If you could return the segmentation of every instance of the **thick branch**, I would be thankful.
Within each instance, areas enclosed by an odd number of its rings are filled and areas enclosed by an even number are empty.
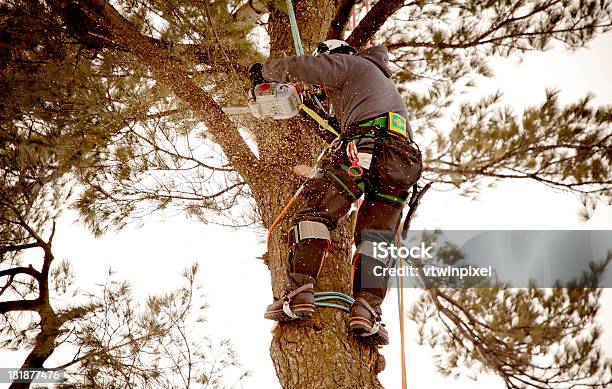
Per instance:
[[[64,0],[53,0],[48,2],[62,19],[67,31],[85,47],[92,48],[99,50],[103,49],[107,49],[125,52],[130,50],[129,48],[114,40],[112,35],[107,29],[100,25],[98,21],[86,12],[81,9],[77,2],[73,1],[69,2]],[[203,42],[179,44],[149,36],[143,36],[149,43],[158,48],[164,50],[170,50],[174,48],[179,48],[183,53],[187,53],[196,63],[207,64],[211,65],[218,62],[221,58],[218,54],[217,47]],[[234,62],[241,54],[234,50],[225,49]],[[254,23],[254,20],[238,20],[236,21]]]
[[[327,35],[327,39],[342,39],[342,34],[351,16],[351,12],[356,2],[355,0],[340,0],[336,9],[336,13],[332,21],[329,29]]]
[[[183,64],[171,56],[168,51],[154,46],[128,21],[113,7],[105,0],[90,0],[91,4],[97,13],[104,19],[102,22],[118,43],[128,48],[130,52],[150,68],[157,79],[167,85],[172,92],[190,106],[207,127],[215,142],[219,144],[230,162],[252,187],[257,184],[258,162],[240,135],[237,129],[213,98],[203,91],[190,77]]]
[[[0,302],[0,314],[2,314],[13,311],[38,311],[43,304],[39,298],[35,300],[24,300],[6,301]]]
[[[38,280],[40,279],[41,275],[41,273],[33,268],[34,267],[28,266],[30,267],[16,267],[7,269],[0,271],[0,277],[10,276],[14,276],[20,274],[25,274],[30,276]]]
[[[405,5],[405,0],[388,0],[386,1],[378,1],[365,16],[347,39],[347,42],[352,46],[357,47],[361,47],[365,45],[383,25],[387,19]]]
[[[260,19],[262,15],[269,12],[265,1],[259,0],[250,0],[240,7],[233,15],[234,20],[239,23],[253,25]]]
[[[25,250],[31,248],[38,247],[41,245],[37,242],[34,242],[25,244],[17,245],[8,245],[0,248],[0,254],[2,254],[10,252],[20,251]]]

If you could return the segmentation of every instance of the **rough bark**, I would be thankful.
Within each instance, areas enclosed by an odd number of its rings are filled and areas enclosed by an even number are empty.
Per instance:
[[[356,2],[355,0],[340,0],[337,4],[336,12],[327,35],[327,39],[342,39],[342,35],[351,16],[353,8]]]
[[[383,388],[377,378],[377,374],[384,369],[385,361],[376,348],[364,344],[348,333],[348,315],[340,310],[319,307],[317,314],[309,320],[300,322],[280,323],[274,327],[270,353],[280,383],[283,388]],[[332,235],[334,243],[332,253],[324,262],[320,276],[317,281],[317,291],[336,291],[350,294],[350,248],[351,236],[349,219],[345,218]],[[281,249],[277,238],[269,254],[274,288],[277,293],[282,289],[281,284],[285,269],[286,252]]]
[[[376,375],[384,369],[384,359],[375,347],[365,345],[348,334],[348,315],[342,311],[326,308],[319,308],[317,313],[312,319],[301,322],[282,323],[275,326],[270,351],[280,384],[284,388],[382,388]],[[323,265],[316,287],[316,291],[336,291],[350,294],[350,268],[352,235],[348,218],[344,218],[332,234],[333,248]],[[318,1],[295,1],[296,13],[305,51],[311,50],[316,43],[325,39],[336,11],[334,0]],[[316,155],[316,145],[321,143],[316,139],[316,132],[307,130],[304,126],[291,121],[275,123],[277,128],[271,129],[276,136],[285,134],[295,142],[293,148],[298,150],[293,157],[300,163],[311,163]],[[276,182],[281,183],[274,193],[270,193],[268,198],[256,198],[267,227],[296,189],[296,179],[287,180],[286,176],[291,176],[292,157],[287,167],[287,159],[279,174],[272,178]],[[288,229],[290,214],[276,229],[266,258],[271,271],[274,294],[278,296],[282,290],[283,279],[287,269],[284,231]],[[269,30],[271,41],[271,57],[294,54],[287,14],[273,8],[270,18]],[[284,131],[289,125],[294,129]],[[296,129],[299,136],[295,137]]]

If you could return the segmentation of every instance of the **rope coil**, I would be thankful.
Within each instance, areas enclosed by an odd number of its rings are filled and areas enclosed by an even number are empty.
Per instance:
[[[336,308],[348,313],[350,313],[350,308],[343,305],[327,302],[330,301],[339,301],[349,305],[350,306],[354,303],[354,299],[350,296],[339,292],[333,292],[321,292],[315,293],[315,305],[319,307]]]

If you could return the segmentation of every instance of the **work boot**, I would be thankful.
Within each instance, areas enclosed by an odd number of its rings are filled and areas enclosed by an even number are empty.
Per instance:
[[[351,307],[350,313],[349,326],[350,331],[364,341],[379,345],[385,345],[389,344],[389,339],[388,332],[381,320],[382,310],[381,311],[382,298],[371,293],[361,292],[356,295],[355,301]]]
[[[314,288],[315,279],[309,275],[296,273],[292,273],[288,279],[287,286],[279,298],[275,298],[275,301],[267,307],[264,318],[277,321],[288,321],[307,318],[313,315],[315,311]]]

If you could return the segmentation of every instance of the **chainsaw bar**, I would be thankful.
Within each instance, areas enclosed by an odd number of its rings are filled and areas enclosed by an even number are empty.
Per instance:
[[[222,109],[226,114],[231,116],[248,114],[252,114],[252,113],[249,107],[223,107]]]

